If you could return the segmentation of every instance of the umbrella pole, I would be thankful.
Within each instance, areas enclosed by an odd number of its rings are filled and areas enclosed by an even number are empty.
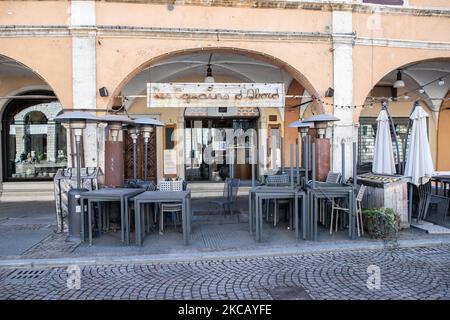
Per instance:
[[[411,225],[412,222],[412,210],[413,192],[413,187],[411,183],[409,183],[409,193],[408,210],[408,220]]]

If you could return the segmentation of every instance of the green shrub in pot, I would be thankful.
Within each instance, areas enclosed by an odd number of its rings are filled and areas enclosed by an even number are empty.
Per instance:
[[[367,228],[367,232],[371,237],[379,239],[384,239],[394,237],[397,233],[399,229],[399,224],[400,220],[398,216],[393,209],[389,208],[376,208],[372,209],[364,209],[363,214],[365,218],[365,224]]]

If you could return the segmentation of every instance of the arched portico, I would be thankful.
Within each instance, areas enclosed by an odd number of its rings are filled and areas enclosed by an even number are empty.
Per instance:
[[[242,50],[226,48],[203,48],[199,51],[192,49],[175,52],[155,58],[142,64],[125,78],[109,99],[111,104],[118,95],[122,99],[124,111],[131,115],[148,115],[159,118],[168,125],[169,129],[157,130],[157,141],[163,140],[157,147],[157,153],[158,161],[152,161],[158,164],[159,178],[164,171],[162,155],[168,152],[164,146],[166,142],[164,137],[169,134],[164,131],[176,128],[177,142],[175,144],[177,159],[185,159],[186,139],[191,136],[184,131],[193,129],[193,124],[185,121],[193,121],[209,130],[221,124],[227,128],[232,128],[242,126],[258,130],[259,134],[258,139],[261,145],[270,140],[271,151],[281,156],[280,151],[285,150],[285,159],[289,159],[289,147],[284,148],[280,145],[287,146],[296,142],[297,130],[285,127],[286,112],[289,112],[289,119],[293,118],[298,119],[305,110],[298,107],[302,102],[309,101],[311,95],[320,96],[319,90],[315,89],[310,81],[306,80],[305,76],[288,64],[265,54]],[[285,104],[289,110],[273,108],[262,108],[255,114],[248,110],[232,108],[223,113],[213,108],[207,112],[195,112],[191,111],[186,115],[183,108],[148,108],[145,99],[147,82],[165,83],[176,82],[204,82],[208,63],[212,68],[212,72],[217,82],[224,83],[284,83],[285,93],[289,93]],[[309,104],[307,114],[311,114],[311,110],[317,114],[326,112],[317,101]],[[184,162],[179,163],[176,175],[183,176],[185,171]],[[243,172],[242,176],[248,178],[250,174],[249,167],[246,174],[242,168]],[[272,135],[276,136],[276,141],[271,140]],[[296,131],[288,136],[287,131]],[[293,97],[291,96],[303,96],[307,98]],[[205,148],[203,144],[199,152]],[[285,136],[289,138],[283,140]]]

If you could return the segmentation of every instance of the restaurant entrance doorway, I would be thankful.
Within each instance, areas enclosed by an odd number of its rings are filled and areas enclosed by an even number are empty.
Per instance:
[[[218,182],[223,181],[227,178],[251,179],[250,144],[249,137],[244,137],[243,144],[239,142],[237,136],[226,136],[231,134],[235,135],[241,128],[244,132],[257,129],[257,118],[202,118],[185,118],[185,176],[188,181],[205,181]],[[236,155],[239,148],[244,156],[239,159]],[[253,143],[257,149],[258,142],[254,140]]]

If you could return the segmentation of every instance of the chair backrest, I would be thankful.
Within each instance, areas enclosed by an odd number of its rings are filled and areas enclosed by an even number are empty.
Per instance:
[[[289,175],[283,174],[281,175],[268,175],[266,178],[266,184],[269,185],[274,185],[278,186],[289,185]]]
[[[333,172],[329,172],[326,179],[326,183],[339,183],[341,178],[341,174],[339,173]]]
[[[232,201],[235,201],[237,197],[238,192],[240,183],[240,179],[239,179],[233,178],[235,179],[231,179],[230,184],[230,189],[231,187],[230,193],[230,197]]]
[[[358,192],[356,199],[356,201],[362,201],[362,199],[364,195],[365,191],[367,187],[368,186],[362,185],[361,186]]]
[[[174,181],[161,181],[159,186],[159,190],[162,191],[182,191],[183,189],[183,180],[178,180]]]
[[[240,181],[240,179],[230,178],[226,178],[224,185],[224,188],[223,197],[229,200],[234,201],[237,197]]]

